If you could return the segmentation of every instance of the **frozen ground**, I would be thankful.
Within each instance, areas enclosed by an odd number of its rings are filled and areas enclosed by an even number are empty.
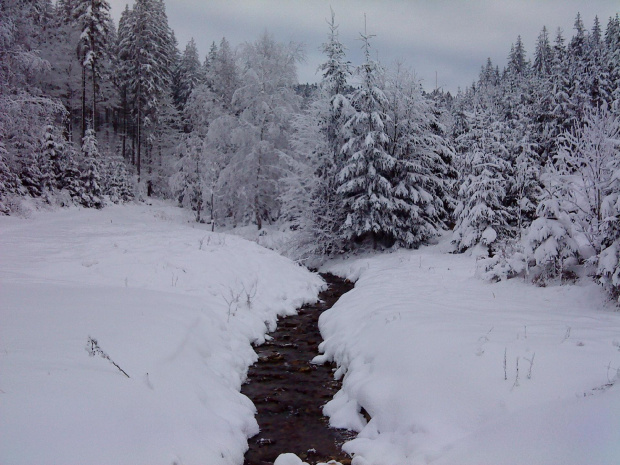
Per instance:
[[[291,313],[304,302],[314,301],[322,283],[319,278],[273,252],[237,237],[207,232],[188,221],[189,213],[160,204],[153,206],[110,206],[101,211],[75,209],[36,214],[30,219],[0,217],[0,463],[8,465],[85,464],[242,464],[247,436],[258,432],[252,402],[237,392],[255,355],[250,342],[262,340],[267,327],[274,328],[277,315]],[[89,337],[96,339],[101,351],[91,358],[86,350]],[[131,377],[127,378],[100,354],[105,353]]]
[[[356,287],[320,317],[324,354],[315,360],[334,359],[341,366],[337,374],[344,376],[343,388],[324,409],[333,426],[351,428],[360,432],[359,437],[344,445],[346,450],[355,454],[353,465],[416,464],[457,465],[476,464],[581,465],[585,464],[612,465],[620,464],[620,389],[617,383],[620,364],[620,313],[605,304],[603,292],[593,283],[537,288],[518,279],[491,285],[474,277],[476,262],[471,256],[446,254],[447,243],[430,248],[329,263],[324,269],[357,281]],[[369,423],[360,412],[362,408],[371,419]]]

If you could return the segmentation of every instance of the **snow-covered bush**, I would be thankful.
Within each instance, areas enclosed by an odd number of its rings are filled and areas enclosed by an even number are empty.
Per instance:
[[[527,257],[523,251],[523,245],[512,241],[506,241],[496,247],[497,251],[493,257],[486,258],[482,258],[477,261],[477,266],[476,275],[487,281],[495,282],[525,275],[528,273],[528,266]]]
[[[133,199],[133,191],[130,173],[128,171],[125,163],[121,156],[113,156],[104,160],[102,178],[102,192],[112,203],[123,203]]]
[[[578,250],[578,244],[572,236],[572,225],[569,215],[562,207],[560,199],[551,193],[548,198],[542,200],[537,210],[538,218],[532,222],[525,239],[527,260],[533,266],[532,271],[533,279],[540,284],[544,284],[547,280],[560,276],[567,265],[572,264],[576,261]]]
[[[599,256],[598,267],[597,273],[599,277],[599,281],[608,291],[614,300],[615,298],[620,305],[620,239],[615,241],[608,247],[603,250]]]
[[[19,178],[12,171],[6,162],[6,158],[7,152],[2,142],[0,140],[0,214],[9,214],[11,211],[11,205],[13,203],[9,201],[8,197],[16,194],[19,192],[20,184]]]
[[[597,274],[599,281],[608,291],[612,297],[620,303],[620,151],[616,157],[611,158],[608,167],[612,173],[611,181],[608,192],[602,202],[603,224],[603,229],[605,236],[603,243],[603,249],[599,255]]]

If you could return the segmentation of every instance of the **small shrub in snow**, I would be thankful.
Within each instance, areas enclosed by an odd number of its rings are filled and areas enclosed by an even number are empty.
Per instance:
[[[97,340],[89,336],[86,347],[86,349],[89,354],[89,356],[93,357],[97,355],[107,360],[112,364],[123,374],[128,378],[130,377],[123,369],[110,358],[108,354],[103,351],[99,346]]]
[[[614,300],[620,304],[620,239],[618,239],[600,253],[599,257],[597,273],[599,281],[608,291]]]
[[[224,301],[227,305],[227,322],[230,322],[230,317],[235,315],[238,309],[239,303],[241,297],[242,291],[231,288],[233,287],[228,287],[226,292],[222,292],[221,296]]]
[[[509,279],[527,274],[527,260],[521,246],[512,242],[504,242],[498,249],[494,257],[478,259],[476,272],[479,277],[485,280],[493,282]]]

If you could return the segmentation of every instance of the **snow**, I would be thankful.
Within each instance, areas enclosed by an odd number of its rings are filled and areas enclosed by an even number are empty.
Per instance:
[[[307,463],[302,461],[298,456],[292,453],[285,453],[277,457],[273,465],[308,465]]]
[[[617,385],[620,365],[620,314],[609,305],[601,288],[592,283],[539,288],[517,279],[490,284],[475,278],[476,255],[447,253],[449,246],[445,238],[437,245],[417,251],[403,251],[329,262],[323,269],[356,281],[356,286],[320,317],[320,328],[325,340],[315,361],[336,360],[339,366],[335,376],[343,376],[343,387],[324,409],[332,426],[354,428],[360,435],[343,446],[347,452],[355,454],[352,465],[409,464],[573,464],[593,463],[610,465],[620,463],[620,391]],[[372,419],[368,423],[361,409]]]
[[[290,453],[285,453],[278,456],[275,460],[274,465],[308,465],[307,462],[303,462],[296,454]],[[315,465],[342,465],[334,460],[330,460],[329,462],[325,463],[318,463]]]
[[[77,209],[33,213],[32,218],[0,217],[0,321],[0,463],[41,465],[61,463],[118,464],[241,464],[248,437],[258,432],[253,403],[238,392],[249,365],[257,358],[250,343],[263,341],[266,330],[275,328],[278,315],[292,314],[301,304],[315,300],[323,280],[279,255],[241,238],[206,231],[191,221],[191,213],[161,204],[152,205],[110,206],[100,211]],[[89,357],[86,347],[89,336],[98,341],[99,349],[131,377],[126,377],[102,356]]]
[[[0,463],[45,465],[58,463],[121,464],[242,464],[248,437],[258,432],[252,403],[238,391],[255,356],[251,343],[264,341],[280,315],[292,314],[302,303],[315,300],[323,281],[301,267],[255,243],[236,236],[209,232],[192,221],[190,213],[158,203],[151,205],[110,206],[100,211],[77,209],[33,213],[30,218],[0,217],[0,320]],[[320,326],[325,340],[315,361],[336,360],[344,386],[324,408],[332,426],[352,428],[360,435],[344,445],[356,465],[394,464],[477,465],[618,463],[620,458],[620,387],[620,314],[607,301],[601,288],[590,282],[540,288],[516,279],[490,284],[476,278],[476,253],[450,254],[449,237],[418,251],[399,250],[379,255],[365,255],[329,262],[324,269],[356,281],[356,287],[320,317]],[[276,465],[304,465],[295,454],[282,454]],[[89,358],[88,338],[97,339],[100,352]],[[270,241],[248,230],[238,233]],[[111,362],[130,375],[128,379]]]

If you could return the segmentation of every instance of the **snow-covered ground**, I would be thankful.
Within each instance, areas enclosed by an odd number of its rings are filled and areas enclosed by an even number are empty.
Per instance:
[[[549,465],[620,464],[620,390],[617,384],[620,365],[620,314],[606,304],[603,292],[593,283],[537,288],[518,279],[491,285],[475,278],[476,261],[471,256],[446,254],[447,243],[417,251],[407,251],[329,263],[324,269],[357,281],[355,288],[321,316],[320,325],[325,341],[317,362],[333,358],[340,366],[337,375],[344,375],[343,388],[325,408],[332,425],[360,431],[359,437],[345,444],[345,450],[355,454],[353,465],[417,464],[486,465],[529,464]],[[371,418],[369,423],[359,412],[362,407]]]
[[[0,464],[242,464],[247,437],[257,432],[253,404],[238,392],[249,364],[256,359],[250,342],[263,340],[266,329],[275,327],[276,316],[294,312],[302,303],[315,300],[322,280],[273,252],[235,236],[209,232],[192,222],[189,213],[159,203],[154,206],[112,206],[100,211],[76,209],[34,214],[31,219],[0,217]],[[517,279],[492,285],[475,278],[476,261],[472,256],[446,254],[446,242],[434,247],[331,262],[325,269],[357,281],[356,287],[321,317],[324,358],[338,361],[344,389],[324,408],[333,425],[361,431],[359,437],[344,446],[355,455],[353,464],[527,465],[620,464],[620,390],[617,384],[620,365],[620,313],[606,304],[603,292],[592,283],[538,288]],[[89,358],[88,338],[97,339],[99,349]],[[282,456],[280,463],[302,463],[292,455]],[[367,424],[361,408],[373,419]],[[130,378],[109,362],[114,361]]]
[[[250,343],[263,340],[267,328],[274,328],[277,316],[293,312],[303,303],[315,300],[322,283],[321,279],[277,254],[237,237],[208,232],[190,221],[190,213],[160,204],[153,206],[110,206],[101,211],[76,209],[34,214],[30,220],[0,216],[0,463],[9,465],[82,464],[242,464],[247,437],[258,431],[252,403],[238,391],[255,354]],[[88,338],[97,339],[99,350],[90,358],[87,349]],[[105,354],[129,375],[130,379],[101,355]]]

